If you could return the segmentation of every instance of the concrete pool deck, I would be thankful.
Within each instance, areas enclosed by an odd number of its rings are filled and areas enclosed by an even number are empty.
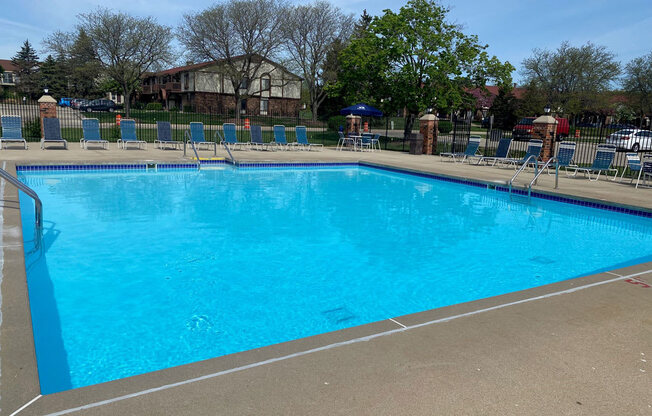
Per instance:
[[[239,414],[520,414],[652,414],[652,265],[645,264],[499,296],[410,315],[97,385],[40,397],[23,409],[18,415],[66,414],[186,414],[190,415]],[[26,292],[22,240],[16,190],[5,184],[3,199],[3,234],[2,323],[0,329],[0,414],[9,415],[39,396]],[[509,179],[515,170],[454,164],[432,156],[414,156],[395,152],[355,153],[326,149],[322,152],[232,152],[237,160],[310,161],[361,161],[490,182]],[[0,154],[8,170],[14,174],[14,163],[64,163],[145,161],[181,161],[181,151],[127,150],[82,151],[72,142],[69,150],[38,150],[38,143],[30,143],[30,150],[1,150]],[[557,193],[652,210],[652,189],[634,189],[632,185],[561,177]],[[544,174],[536,190],[554,193],[552,178]],[[211,157],[213,152],[201,152],[202,157]]]

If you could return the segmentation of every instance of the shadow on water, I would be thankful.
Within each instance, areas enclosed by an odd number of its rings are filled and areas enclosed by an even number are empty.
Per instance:
[[[41,392],[45,394],[71,389],[72,385],[67,356],[62,336],[61,324],[54,293],[54,287],[48,271],[46,254],[60,233],[53,222],[45,222],[42,237],[41,244],[37,244],[35,239],[24,242],[25,261],[34,339]],[[23,236],[35,235],[34,216],[34,206],[30,198],[21,193],[20,198],[23,229]]]

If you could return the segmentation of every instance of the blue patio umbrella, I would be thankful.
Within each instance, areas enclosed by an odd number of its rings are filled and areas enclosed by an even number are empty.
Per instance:
[[[382,117],[383,113],[379,110],[373,107],[363,103],[359,103],[352,106],[347,107],[339,111],[341,115],[347,115],[351,114],[361,116],[365,116]]]

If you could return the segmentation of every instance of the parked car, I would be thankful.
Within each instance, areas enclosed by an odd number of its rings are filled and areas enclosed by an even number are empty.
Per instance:
[[[578,123],[575,127],[593,128],[597,128],[600,127],[600,123],[582,122],[583,123]]]
[[[71,101],[70,107],[74,109],[79,109],[79,108],[82,104],[86,104],[90,101],[85,99],[80,99],[76,98]]]
[[[79,110],[84,112],[97,111],[107,111],[111,112],[115,111],[117,107],[115,103],[111,100],[107,99],[96,99],[82,105],[80,105]]]
[[[621,123],[610,123],[612,124],[608,124],[606,127],[610,129],[637,129],[637,127],[633,125],[629,124]]]
[[[630,129],[623,129],[611,134],[606,141],[607,144],[615,145],[618,149],[630,150],[637,153],[640,150],[652,150],[652,132],[648,130]]]
[[[72,98],[63,97],[59,100],[58,104],[59,106],[64,107],[70,107]]]
[[[536,117],[525,117],[519,121],[519,123],[513,128],[512,135],[513,140],[518,140],[526,141],[531,140],[534,126],[533,122]],[[568,137],[569,131],[569,121],[565,118],[556,118],[557,122],[558,122],[555,134],[555,138],[558,139]]]

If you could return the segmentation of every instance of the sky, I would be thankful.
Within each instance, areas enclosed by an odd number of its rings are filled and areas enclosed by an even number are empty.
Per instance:
[[[512,75],[516,82],[521,80],[521,62],[531,55],[534,48],[555,49],[564,41],[569,41],[572,45],[579,46],[589,42],[605,46],[616,55],[616,59],[624,64],[632,59],[652,52],[652,0],[567,0],[563,2],[552,2],[525,0],[441,0],[442,4],[450,8],[449,19],[463,26],[465,34],[476,34],[481,42],[489,45],[489,53],[513,64],[518,70]],[[68,31],[74,28],[77,14],[91,11],[98,7],[111,5],[105,0],[87,0],[83,2],[67,0],[0,0],[0,59],[11,59],[27,38],[35,46],[41,58],[45,58],[48,52],[43,49],[42,40],[56,30]],[[141,16],[154,16],[160,23],[176,27],[184,14],[196,12],[211,5],[213,1],[187,0],[131,0],[109,8]],[[371,15],[380,15],[384,9],[399,10],[407,1],[373,0],[330,0],[345,12],[359,16],[365,8]],[[296,0],[290,0],[297,4],[303,2]]]

